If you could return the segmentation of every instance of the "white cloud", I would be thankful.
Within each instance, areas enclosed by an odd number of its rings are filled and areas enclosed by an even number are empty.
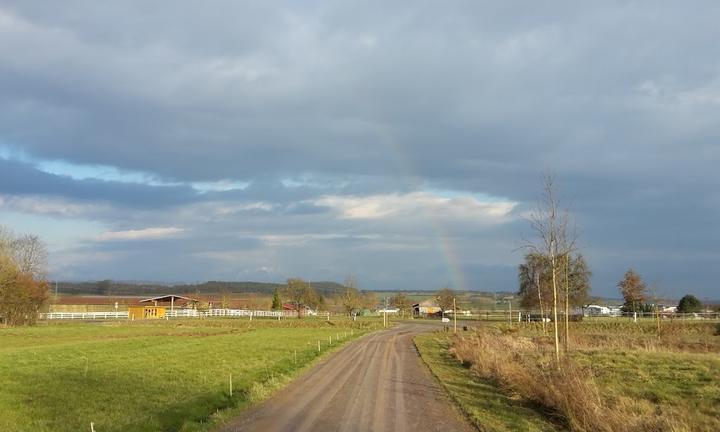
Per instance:
[[[511,219],[511,213],[518,203],[511,201],[501,201],[490,199],[486,201],[469,194],[452,197],[442,196],[436,193],[423,191],[404,194],[387,194],[359,197],[328,195],[313,201],[313,204],[330,207],[336,211],[345,219],[379,219],[403,216],[423,216],[440,219],[471,219],[486,223],[502,223]]]
[[[0,210],[17,212],[35,215],[41,215],[56,216],[70,218],[86,217],[90,215],[96,215],[110,210],[110,206],[106,205],[91,203],[92,204],[72,202],[66,199],[53,197],[19,196],[0,196]]]
[[[109,231],[101,234],[95,239],[98,241],[112,241],[135,240],[142,240],[166,238],[173,237],[185,231],[184,229],[176,227],[154,227],[135,230]]]

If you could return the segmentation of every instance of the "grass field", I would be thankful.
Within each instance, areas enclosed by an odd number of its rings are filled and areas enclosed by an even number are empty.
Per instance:
[[[539,324],[487,324],[444,342],[442,335],[434,337],[447,346],[441,355],[430,362],[448,370],[447,374],[471,374],[470,380],[446,386],[469,412],[477,411],[480,424],[487,430],[511,430],[491,416],[482,400],[474,400],[469,388],[475,388],[476,398],[501,401],[503,406],[518,402],[523,408],[537,407],[534,411],[572,430],[596,431],[646,431],[663,430],[686,431],[720,431],[720,330],[714,322],[685,322],[663,323],[659,332],[654,323],[607,322],[573,323],[571,329],[571,349],[558,370],[553,361],[552,337],[543,333]],[[488,385],[510,399],[504,400],[486,389]]]
[[[217,319],[149,322],[67,323],[33,327],[0,328],[0,431],[70,431],[89,430],[92,421],[97,431],[183,431],[206,430],[287,383],[293,375],[320,356],[317,345],[320,340],[322,352],[378,328],[378,320],[360,320],[355,323],[345,320],[326,321],[306,318],[301,320],[221,320]],[[233,397],[229,395],[231,373],[233,384]]]

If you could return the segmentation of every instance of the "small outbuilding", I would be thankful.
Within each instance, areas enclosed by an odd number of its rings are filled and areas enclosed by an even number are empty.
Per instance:
[[[442,316],[442,310],[434,300],[427,300],[413,305],[413,316],[418,317],[425,317]]]
[[[128,317],[132,320],[160,319],[165,318],[166,313],[166,308],[163,306],[128,306]]]
[[[166,295],[148,298],[138,301],[141,303],[151,303],[155,306],[170,306],[170,311],[174,310],[176,303],[180,304],[181,303],[185,305],[192,304],[197,302],[197,300],[192,298],[178,295],[171,294],[173,295]]]

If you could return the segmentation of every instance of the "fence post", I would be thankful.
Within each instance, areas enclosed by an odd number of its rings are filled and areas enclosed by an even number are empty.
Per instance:
[[[320,354],[321,350],[320,340],[317,341],[318,351]]]

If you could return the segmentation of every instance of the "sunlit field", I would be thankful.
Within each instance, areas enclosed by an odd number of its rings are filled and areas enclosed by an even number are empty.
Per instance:
[[[360,319],[354,323],[346,319],[305,319],[266,320],[213,319],[147,322],[65,323],[15,328],[0,328],[0,431],[69,431],[90,430],[91,421],[97,431],[182,431],[204,430],[241,410],[248,405],[264,398],[290,380],[298,371],[329,350],[382,326],[381,319]]]

